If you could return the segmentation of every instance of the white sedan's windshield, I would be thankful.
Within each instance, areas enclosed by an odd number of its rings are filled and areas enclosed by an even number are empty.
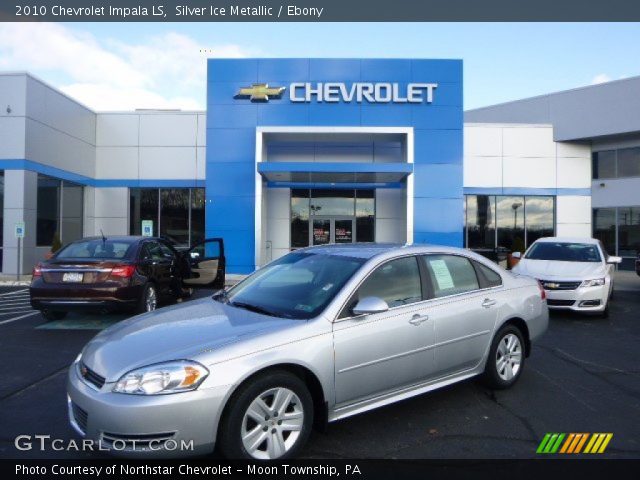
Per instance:
[[[534,244],[526,254],[525,259],[536,260],[566,261],[573,262],[601,262],[601,257],[598,247],[592,244],[573,243],[561,242],[540,242]]]
[[[261,313],[288,318],[303,319],[313,318],[322,312],[344,285],[366,260],[359,258],[333,255],[293,252],[261,269],[230,290],[224,297],[217,297],[217,299],[223,299],[232,305]]]

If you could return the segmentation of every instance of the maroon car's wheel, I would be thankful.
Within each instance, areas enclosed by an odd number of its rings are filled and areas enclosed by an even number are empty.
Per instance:
[[[157,307],[158,299],[156,290],[155,285],[151,283],[147,283],[143,289],[143,293],[141,297],[138,309],[138,313],[144,313],[154,311]]]

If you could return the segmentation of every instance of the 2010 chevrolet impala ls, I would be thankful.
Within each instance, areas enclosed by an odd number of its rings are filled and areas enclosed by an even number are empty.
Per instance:
[[[268,459],[294,456],[304,446],[313,425],[331,422],[481,374],[492,388],[508,388],[519,379],[532,344],[548,327],[548,312],[544,292],[536,280],[506,272],[484,258],[468,251],[449,247],[369,244],[312,247],[293,252],[262,268],[231,289],[203,299],[136,316],[101,332],[83,349],[68,375],[69,412],[71,424],[81,435],[105,445],[119,445],[119,454],[136,455],[186,453],[152,445],[192,444],[189,454],[210,452],[217,446],[226,457]]]

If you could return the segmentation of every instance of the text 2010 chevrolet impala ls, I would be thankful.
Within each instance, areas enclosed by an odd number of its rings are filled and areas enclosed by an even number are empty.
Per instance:
[[[293,252],[262,268],[231,289],[207,298],[133,317],[100,333],[86,346],[70,370],[68,380],[70,424],[82,435],[106,445],[119,445],[118,452],[131,455],[177,453],[156,447],[171,440],[173,445],[192,442],[192,453],[204,453],[218,447],[225,457],[271,459],[296,455],[304,445],[314,424],[331,422],[481,374],[494,389],[510,387],[519,379],[532,344],[548,327],[548,312],[543,291],[536,280],[508,273],[476,254],[451,247],[355,244],[314,247]]]

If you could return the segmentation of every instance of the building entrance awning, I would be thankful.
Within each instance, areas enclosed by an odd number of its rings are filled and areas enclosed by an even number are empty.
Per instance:
[[[409,174],[413,173],[413,165],[408,163],[351,163],[329,162],[260,162],[258,166],[258,172],[263,176],[270,186],[284,187],[289,186],[301,187],[307,185],[311,187],[317,185],[356,188],[376,188],[393,187],[403,182]]]

